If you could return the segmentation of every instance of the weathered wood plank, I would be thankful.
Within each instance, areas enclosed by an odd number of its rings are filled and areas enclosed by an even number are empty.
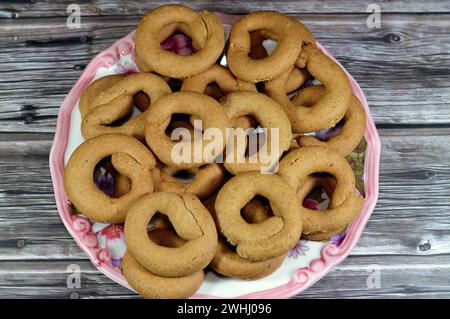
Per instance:
[[[422,298],[450,298],[450,282],[444,279],[448,271],[449,255],[444,256],[428,257],[396,256],[350,256],[344,262],[307,290],[295,298]],[[379,275],[379,286],[375,283],[374,278]]]
[[[286,0],[264,1],[242,1],[238,0],[228,1],[213,1],[209,0],[191,1],[110,1],[78,1],[83,16],[116,15],[143,14],[160,5],[171,3],[182,3],[194,9],[206,9],[216,11],[232,13],[242,13],[263,10],[275,10],[287,13],[366,13],[367,7],[371,2],[350,0],[342,1],[338,0],[324,1],[316,0],[308,1]],[[33,1],[16,3],[8,1],[0,4],[0,17],[14,19],[28,17],[44,17],[67,16],[66,7],[74,2],[70,0],[54,1],[46,0],[37,2]],[[422,0],[412,2],[405,0],[390,1],[386,0],[380,0],[376,2],[383,13],[432,13],[450,12],[450,4],[444,0],[434,0],[430,1]]]
[[[431,257],[403,256],[399,257],[391,256],[350,256],[345,261],[310,288],[296,297],[297,298],[389,298],[450,298],[450,282],[442,279],[450,277],[450,254]],[[61,261],[38,260],[34,261],[0,261],[0,298],[25,298],[29,297],[48,298],[137,298],[135,294],[129,290],[115,283],[101,273],[88,261],[71,260]],[[81,282],[81,288],[69,289],[66,284],[68,276],[67,267],[74,264],[80,266]],[[370,279],[379,275],[379,287]]]
[[[299,17],[309,26],[320,42],[341,61],[361,85],[368,98],[376,122],[380,124],[450,124],[450,35],[447,31],[450,27],[450,15],[404,15],[394,14],[384,17],[381,29],[369,30],[365,24],[365,17],[361,15],[317,15],[303,14]],[[64,18],[32,19],[17,20],[10,23],[0,22],[0,119],[0,132],[53,132],[59,105],[91,58],[134,28],[140,17],[129,17],[114,17],[84,18],[82,29],[76,30],[67,29]]]

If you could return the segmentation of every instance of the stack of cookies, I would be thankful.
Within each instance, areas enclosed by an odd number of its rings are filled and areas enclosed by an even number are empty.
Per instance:
[[[358,215],[365,199],[355,191],[355,176],[346,158],[359,144],[365,132],[365,113],[360,101],[353,95],[348,78],[343,69],[319,49],[311,32],[299,21],[277,12],[255,12],[242,17],[233,26],[227,40],[220,17],[208,11],[197,12],[181,5],[167,5],[155,9],[144,16],[136,30],[134,59],[141,73],[105,76],[91,83],[83,92],[79,104],[82,121],[81,130],[85,140],[72,154],[65,168],[65,189],[72,204],[89,219],[104,223],[124,224],[127,251],[121,265],[124,276],[138,293],[147,298],[186,298],[195,293],[204,279],[204,272],[208,267],[222,275],[250,280],[266,277],[280,267],[288,252],[302,237],[312,240],[325,240],[342,231]],[[326,192],[330,199],[327,210],[319,211],[306,208],[303,203],[310,193],[319,188]],[[93,179],[100,166],[109,168],[114,178],[114,191],[103,192]],[[273,52],[267,52],[263,42],[269,39],[277,42]],[[325,130],[330,133],[325,140],[320,133]],[[227,67],[218,64],[226,56]]]

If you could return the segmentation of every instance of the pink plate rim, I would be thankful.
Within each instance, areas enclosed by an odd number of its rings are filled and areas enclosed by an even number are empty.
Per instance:
[[[314,260],[306,267],[298,269],[288,283],[278,287],[233,297],[231,298],[289,298],[308,288],[322,277],[335,266],[344,260],[358,241],[367,222],[375,207],[378,198],[379,186],[379,169],[381,146],[380,140],[366,99],[359,85],[349,73],[345,71],[349,78],[353,92],[361,101],[365,109],[367,118],[365,136],[367,143],[364,171],[366,198],[361,212],[348,228],[346,236],[340,247],[330,243],[324,246],[321,251],[321,257]],[[118,269],[110,263],[101,261],[98,257],[99,248],[89,247],[83,239],[84,233],[74,228],[69,201],[64,189],[64,156],[68,142],[70,127],[71,113],[81,94],[93,78],[98,68],[113,65],[123,56],[132,53],[134,45],[134,31],[125,37],[117,41],[110,47],[96,56],[88,65],[69,93],[64,100],[59,111],[54,139],[49,158],[50,170],[58,212],[65,226],[80,247],[89,257],[95,266],[107,276],[123,286],[132,290]],[[223,23],[231,25],[239,17],[220,13]],[[203,294],[196,294],[192,298],[220,298],[222,297]],[[327,50],[317,43],[318,47],[340,65]]]

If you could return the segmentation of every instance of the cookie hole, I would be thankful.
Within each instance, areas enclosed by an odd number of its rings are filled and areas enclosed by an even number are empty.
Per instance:
[[[196,174],[195,169],[180,169],[182,170],[177,170],[174,172],[167,172],[175,179],[183,183],[188,183],[192,182],[195,178]]]
[[[333,137],[339,134],[343,127],[345,123],[345,119],[343,118],[333,127],[331,128],[318,131],[314,132],[311,134],[321,141],[327,141]]]
[[[106,125],[108,127],[118,127],[123,125],[133,117],[133,112],[130,112],[129,114],[121,118],[116,120],[111,123]]]
[[[158,211],[152,218],[149,223],[147,227],[147,232],[150,240],[151,240],[158,245],[166,247],[173,248],[182,246],[185,242],[176,232],[168,216]]]
[[[246,155],[247,157],[252,156],[259,152],[262,149],[266,142],[266,134],[259,125],[258,127],[257,127],[253,130],[249,132],[248,141],[248,145],[246,151]],[[257,136],[253,139],[252,136]]]
[[[265,83],[263,82],[259,82],[255,83],[256,88],[258,93],[266,94],[265,93]]]
[[[163,213],[159,212],[158,212],[154,214],[147,227],[147,230],[150,231],[157,229],[166,229],[173,230],[174,228],[167,215]]]
[[[190,55],[196,52],[193,45],[191,36],[182,31],[188,30],[187,25],[182,23],[177,23],[175,24],[170,24],[163,28],[161,34],[160,45],[162,49],[184,56]]]
[[[150,98],[147,94],[142,91],[141,91],[136,94],[133,96],[134,106],[141,112],[142,112],[146,111],[149,107],[151,103],[151,99]]]
[[[313,210],[323,211],[329,209],[330,199],[334,191],[336,184],[336,180],[332,175],[325,173],[317,173],[310,176],[318,179],[315,186],[308,194],[304,199],[302,205],[306,208]],[[297,193],[302,193],[301,188]]]
[[[181,89],[183,82],[181,79],[169,78],[168,80],[167,78],[167,83],[172,91],[173,92],[179,92]]]
[[[165,130],[165,134],[169,137],[174,141],[178,142],[182,140],[183,140],[183,136],[191,138],[193,138],[193,136],[194,128],[190,122],[190,119],[191,115],[189,114],[179,113],[175,113],[171,115],[171,118],[169,123]],[[176,134],[172,136],[174,130],[183,128],[186,129],[190,132],[182,132],[186,134],[187,135],[180,135]]]
[[[160,246],[171,248],[176,248],[184,245],[186,241],[176,234],[174,230],[170,229],[157,229],[159,228],[148,231],[149,240],[150,239],[156,244]]]
[[[249,117],[251,123],[251,127],[247,131],[247,145],[245,155],[247,157],[255,155],[260,151],[266,143],[267,139],[267,135],[265,131],[262,126],[254,117],[250,116]]]
[[[131,180],[126,176],[121,174],[116,170],[112,164],[110,156],[104,158],[96,165],[93,176],[93,181],[97,187],[99,189],[104,193],[109,196],[113,198],[118,198],[124,195],[130,191],[131,187]]]
[[[223,237],[222,236],[221,240],[228,249],[229,250],[234,253],[237,254],[236,247],[237,246],[235,246],[230,243]],[[220,273],[219,276],[222,276]]]
[[[223,98],[225,94],[224,93],[220,87],[216,82],[212,82],[207,85],[204,93],[209,96],[213,98],[217,101],[219,101]]]
[[[277,43],[276,39],[270,37],[267,30],[256,30],[251,32],[250,31],[251,49],[249,55],[250,58],[257,60],[265,58],[270,55],[276,49]]]
[[[247,223],[254,224],[260,223],[269,218],[273,216],[273,212],[271,208],[269,200],[263,196],[257,195],[244,206],[241,210],[241,216]]]

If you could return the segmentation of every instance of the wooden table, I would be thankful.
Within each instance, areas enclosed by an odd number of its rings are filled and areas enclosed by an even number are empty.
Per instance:
[[[450,297],[450,2],[445,0],[393,1],[319,0],[297,1],[205,1],[186,2],[192,7],[232,13],[244,13],[257,10],[279,10],[301,19],[313,32],[317,38],[347,69],[361,85],[367,97],[382,140],[382,152],[379,202],[358,244],[346,260],[298,298],[355,297],[374,298],[418,297],[423,298]],[[0,1],[0,297],[90,298],[105,297],[136,297],[130,291],[111,281],[94,267],[64,228],[56,209],[48,164],[48,158],[60,104],[86,65],[95,55],[132,30],[146,11],[166,1],[78,1],[82,14],[80,30],[66,27],[66,7],[75,0],[49,1]],[[71,264],[78,264],[82,270],[81,289],[68,289],[66,267]],[[367,6],[374,1],[381,9],[381,28],[367,28]],[[380,286],[374,287],[366,283],[375,272],[380,275]]]

